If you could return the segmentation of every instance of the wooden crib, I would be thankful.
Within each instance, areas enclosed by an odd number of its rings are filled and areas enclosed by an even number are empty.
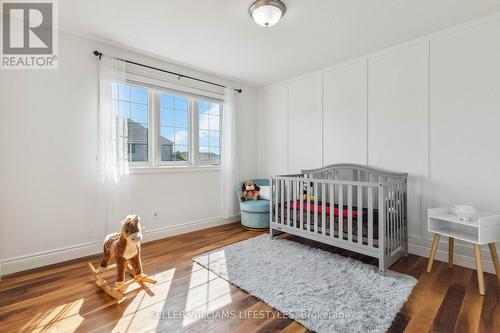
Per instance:
[[[271,177],[270,224],[271,238],[281,232],[285,232],[367,255],[379,259],[379,271],[383,272],[403,255],[407,256],[407,208],[406,204],[407,182],[407,174],[390,172],[355,164],[335,164],[318,169],[303,170],[301,174],[275,176]]]

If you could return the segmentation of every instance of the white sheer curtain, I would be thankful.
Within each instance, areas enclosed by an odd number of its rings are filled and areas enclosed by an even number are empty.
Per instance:
[[[236,119],[235,96],[235,89],[227,87],[225,91],[225,102],[223,111],[222,144],[221,164],[222,170],[222,211],[223,217],[231,217],[237,215],[239,211],[239,206],[235,192],[235,187],[238,181],[238,170],[236,142]]]
[[[127,118],[121,118],[118,111],[117,94],[117,83],[125,81],[126,74],[125,69],[125,62],[114,58],[103,56],[99,64],[99,154],[98,158],[99,162],[99,176],[101,182],[111,182],[118,183],[121,175],[128,174],[127,130]]]
[[[128,134],[127,119],[119,116],[117,99],[118,83],[124,83],[126,78],[125,61],[114,58],[103,56],[99,63],[99,97],[98,120],[98,213],[96,230],[103,230],[105,234],[110,233],[115,231],[117,218],[116,214],[118,201],[118,196],[121,176],[128,174],[128,163],[127,136]],[[102,235],[94,235],[98,238]]]

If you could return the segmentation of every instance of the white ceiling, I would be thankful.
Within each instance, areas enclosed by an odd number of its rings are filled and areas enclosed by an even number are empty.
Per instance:
[[[500,0],[284,0],[288,9],[282,20],[274,27],[267,29],[257,26],[250,18],[247,11],[251,0],[73,0],[59,1],[59,20],[61,29],[81,33],[128,46],[165,58],[229,78],[261,86],[315,70],[392,45],[500,11]]]

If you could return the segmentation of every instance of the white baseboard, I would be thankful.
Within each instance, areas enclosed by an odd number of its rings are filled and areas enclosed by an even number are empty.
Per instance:
[[[52,250],[35,253],[28,255],[5,259],[0,262],[0,276],[14,273],[49,265],[100,253],[102,252],[102,241],[96,241]],[[171,226],[149,230],[145,230],[144,235],[144,242],[148,242],[180,234],[235,222],[240,220],[239,214],[237,216],[226,218],[219,217]]]
[[[102,242],[96,242],[92,242],[80,244],[63,248],[55,249],[31,254],[7,259],[2,260],[2,275],[5,275],[44,266],[91,255],[98,253],[102,251]]]
[[[456,245],[455,244],[456,250],[454,253],[454,257],[453,261],[455,265],[476,269],[476,264],[473,250],[472,246]],[[409,243],[408,248],[409,253],[428,258],[430,254],[431,245],[423,244],[419,244]],[[495,274],[494,266],[490,256],[485,254],[485,250],[483,245],[483,271],[490,273]],[[448,262],[448,250],[446,246],[446,249],[438,248],[435,258],[436,260],[444,262]],[[470,254],[466,253],[470,251]]]
[[[144,240],[146,243],[148,242],[189,232],[227,224],[236,222],[240,220],[240,214],[229,218],[225,218],[219,217],[198,221],[191,222],[177,225],[173,226],[169,226],[161,228],[157,228],[149,230],[144,230]]]

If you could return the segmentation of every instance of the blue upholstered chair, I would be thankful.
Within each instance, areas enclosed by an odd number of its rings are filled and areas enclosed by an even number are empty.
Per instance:
[[[241,222],[244,227],[251,229],[260,229],[269,228],[269,214],[270,206],[269,200],[258,199],[258,200],[240,201],[241,218]],[[254,179],[255,184],[259,186],[269,186],[269,179]],[[242,193],[242,189],[243,183],[239,183],[236,187],[236,193],[239,201]]]

